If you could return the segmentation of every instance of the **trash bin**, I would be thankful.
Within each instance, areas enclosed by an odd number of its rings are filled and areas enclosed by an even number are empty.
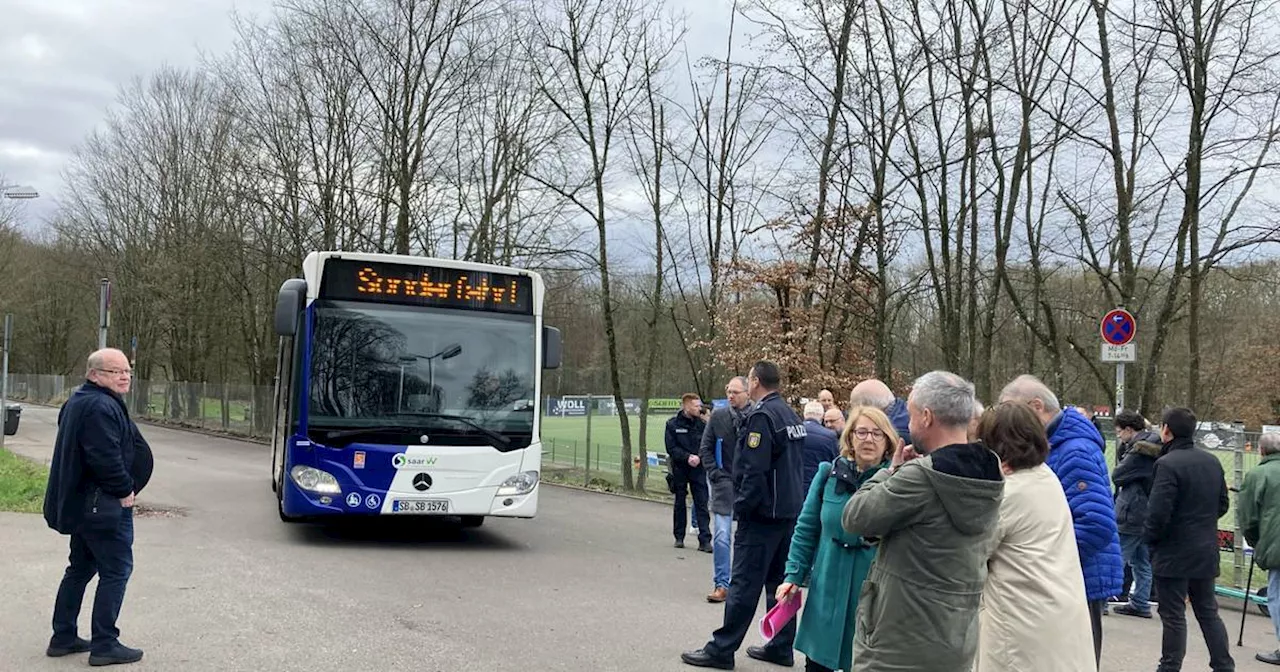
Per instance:
[[[9,436],[16,435],[18,429],[22,407],[17,404],[8,404],[5,408],[4,435]]]

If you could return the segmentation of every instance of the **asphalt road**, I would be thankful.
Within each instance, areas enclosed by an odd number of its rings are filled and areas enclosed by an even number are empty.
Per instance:
[[[670,548],[668,509],[656,504],[544,486],[539,517],[531,521],[490,520],[477,531],[418,521],[339,527],[286,525],[278,520],[269,483],[269,454],[264,446],[149,426],[143,428],[157,456],[156,477],[139,499],[140,506],[177,510],[179,514],[140,517],[136,525],[135,568],[120,623],[124,643],[146,649],[145,661],[126,669],[173,671],[314,671],[610,670],[655,672],[692,669],[679,664],[679,652],[700,646],[719,623],[723,610],[702,600],[710,586],[711,556]],[[47,528],[39,516],[0,513],[0,597],[0,671],[31,672],[82,668],[85,658],[45,659],[52,599],[65,564],[67,540]],[[1160,621],[1108,616],[1103,670],[1151,670],[1158,659]],[[36,459],[48,459],[53,436],[54,409],[26,407],[18,437],[8,437],[8,448]],[[1274,670],[1252,659],[1255,651],[1277,647],[1269,622],[1255,612],[1248,619],[1245,647],[1234,649],[1239,670]],[[1193,625],[1186,670],[1208,669],[1205,650]],[[738,670],[772,669],[740,653]],[[1240,613],[1227,611],[1225,615],[1234,641]],[[82,615],[82,635],[88,636],[89,596]]]

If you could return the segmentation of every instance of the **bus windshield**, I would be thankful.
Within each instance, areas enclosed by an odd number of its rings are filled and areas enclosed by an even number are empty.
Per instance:
[[[428,434],[432,440],[463,445],[497,445],[516,449],[531,444],[535,407],[533,400],[537,367],[534,317],[528,316],[357,302],[319,300],[314,302],[310,365],[309,426],[339,431],[386,427],[390,433]]]

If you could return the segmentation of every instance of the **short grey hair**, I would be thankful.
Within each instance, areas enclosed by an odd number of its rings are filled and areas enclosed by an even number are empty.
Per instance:
[[[1262,455],[1267,455],[1280,453],[1280,432],[1271,431],[1263,433],[1259,439],[1259,450]]]
[[[972,417],[977,418],[981,417],[985,411],[985,408],[981,401],[975,399],[973,403],[973,412]]]
[[[921,376],[914,382],[910,396],[912,402],[917,408],[930,410],[943,426],[952,428],[967,427],[973,418],[976,399],[974,385],[958,375],[947,371],[932,371]]]
[[[1023,374],[1012,381],[1001,391],[1000,400],[1014,400],[1024,402],[1029,402],[1034,399],[1039,399],[1047,412],[1055,413],[1061,410],[1060,402],[1054,393],[1039,379],[1032,375]]]
[[[821,402],[815,401],[809,401],[804,405],[803,412],[804,419],[812,419],[821,420],[827,410],[822,406]]]
[[[747,377],[743,376],[735,376],[730,379],[730,381],[726,384],[726,388],[730,384],[737,382],[742,388],[744,392],[748,390],[749,386]]]
[[[850,394],[850,406],[868,406],[887,411],[895,403],[895,396],[891,389],[880,379],[871,378],[858,383],[852,390]]]

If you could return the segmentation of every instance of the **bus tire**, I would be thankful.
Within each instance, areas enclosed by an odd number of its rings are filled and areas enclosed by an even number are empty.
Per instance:
[[[467,528],[477,528],[483,525],[485,518],[484,516],[474,515],[460,516],[462,527]]]
[[[281,521],[287,523],[298,522],[299,518],[286,515],[283,509],[283,496],[284,492],[283,473],[282,478],[278,481],[273,481],[273,488],[276,492],[278,514]]]

